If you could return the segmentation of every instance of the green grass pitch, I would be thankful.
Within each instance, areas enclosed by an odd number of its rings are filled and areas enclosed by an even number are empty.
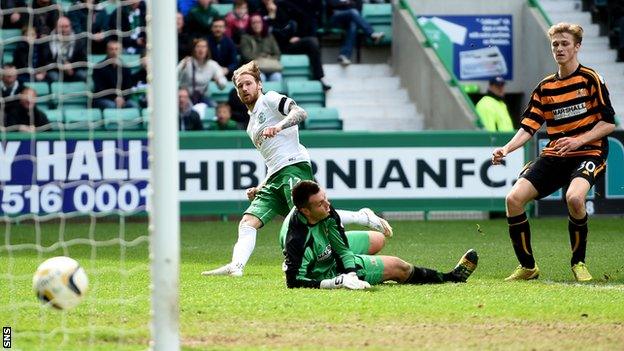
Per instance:
[[[437,221],[394,221],[395,236],[387,242],[381,254],[395,255],[418,265],[449,271],[467,248],[476,248],[480,255],[479,267],[468,283],[421,286],[385,284],[368,291],[287,290],[281,268],[282,257],[277,240],[278,220],[259,231],[256,249],[242,278],[200,276],[201,271],[229,262],[237,226],[236,222],[186,222],[182,224],[180,291],[180,326],[183,350],[244,349],[395,349],[526,350],[530,349],[603,350],[621,349],[624,343],[624,224],[622,218],[591,218],[587,264],[596,281],[589,284],[575,284],[569,265],[570,252],[566,219],[532,219],[533,249],[542,272],[539,281],[506,283],[501,280],[517,265],[503,220]],[[62,227],[58,223],[6,225],[0,260],[0,324],[12,327],[12,347],[17,350],[146,350],[149,338],[149,266],[147,262],[148,243],[144,240],[122,248],[113,240],[119,238],[131,242],[146,232],[146,223],[99,222],[93,227],[88,223],[69,223]],[[81,243],[67,247],[66,252],[84,266],[90,279],[91,290],[82,304],[72,311],[62,313],[40,306],[31,290],[31,277],[37,265],[46,258],[64,253],[64,247],[39,255],[32,249],[6,251],[20,244],[40,242],[45,248],[62,239],[89,238],[89,232],[102,245],[94,246]]]

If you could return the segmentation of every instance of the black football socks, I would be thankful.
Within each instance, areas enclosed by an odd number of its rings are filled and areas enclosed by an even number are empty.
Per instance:
[[[530,233],[530,226],[525,212],[519,215],[511,217],[507,217],[509,228],[509,232],[515,253],[520,263],[524,268],[533,269],[535,266],[535,261],[532,253]]]
[[[402,283],[409,284],[431,284],[442,283],[446,281],[444,274],[432,269],[411,265],[412,269],[410,276]]]
[[[586,213],[582,219],[576,219],[570,216],[568,226],[570,241],[572,252],[571,265],[574,265],[580,262],[585,262],[586,247],[588,230],[587,221],[588,223],[588,217]]]

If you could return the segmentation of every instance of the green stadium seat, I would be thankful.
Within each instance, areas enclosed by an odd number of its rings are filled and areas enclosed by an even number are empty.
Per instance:
[[[392,4],[363,4],[361,13],[363,18],[372,25],[382,24],[383,25],[387,25],[391,24],[392,20]]]
[[[56,3],[60,3],[61,6],[64,13],[67,13],[72,5],[73,1],[71,0],[61,0]]]
[[[106,58],[106,54],[89,54],[88,57],[88,62],[93,65],[94,65],[100,62]]]
[[[269,82],[264,82],[262,83],[263,87],[263,92],[265,93],[269,91],[273,91],[277,92],[281,94],[286,94],[286,92],[285,85],[283,81],[267,81]]]
[[[205,110],[204,115],[202,116],[200,116],[202,120],[214,120],[216,117],[216,108],[212,107],[207,107]]]
[[[52,100],[52,95],[50,94],[50,90],[49,86],[47,82],[27,82],[26,86],[34,89],[37,95],[37,103],[36,103],[39,108],[48,108]]]
[[[53,104],[62,108],[68,106],[74,106],[87,107],[89,90],[87,84],[84,82],[53,82],[51,85],[51,91],[54,100]]]
[[[0,29],[0,39],[2,40],[4,52],[13,52],[17,43],[20,39],[21,35],[21,29]]]
[[[47,118],[50,123],[52,131],[53,130],[60,130],[64,121],[64,115],[63,110],[59,109],[53,110],[46,110],[42,109],[42,112],[44,112]]]
[[[219,17],[225,17],[227,14],[228,13],[233,11],[233,4],[216,4],[214,3],[210,6],[214,9],[218,11]]]
[[[289,79],[295,78],[307,80],[311,78],[310,64],[309,59],[307,55],[281,55],[280,60],[283,66],[282,74],[285,79]]]
[[[148,108],[143,108],[141,111],[140,116],[142,117],[140,117],[143,124],[143,128],[147,130],[149,126],[150,119],[149,110]]]
[[[374,24],[376,25],[372,25],[373,31],[376,32],[384,32],[384,37],[376,44],[373,43],[372,39],[368,38],[366,39],[367,45],[376,45],[381,46],[390,45],[392,41],[392,26],[388,24],[389,25]]]
[[[65,129],[70,130],[97,130],[101,129],[103,124],[102,117],[102,113],[100,109],[64,109],[65,123]]]
[[[222,102],[226,102],[228,101],[228,97],[231,90],[232,89],[234,89],[234,85],[232,81],[228,81],[224,89],[220,90],[216,83],[211,82],[209,86],[210,94],[211,99],[216,102],[218,103]]]
[[[134,72],[139,70],[141,66],[140,64],[141,62],[141,56],[138,54],[122,54],[121,56],[121,60],[124,66],[129,68]]]
[[[38,97],[40,97],[45,96],[50,94],[50,90],[49,86],[47,82],[28,82],[27,81],[26,86],[33,89],[36,93]]]
[[[139,130],[143,129],[143,121],[139,109],[135,108],[124,108],[120,109],[104,109],[103,112],[104,126],[106,130]]]
[[[300,105],[309,107],[312,106],[325,107],[325,94],[319,81],[302,81],[296,80],[287,82],[287,94]]]
[[[118,0],[110,0],[106,1],[102,1],[99,5],[103,5],[107,15],[111,15],[114,10],[115,10],[119,7]]]
[[[8,51],[4,51],[2,58],[2,64],[6,64],[14,62],[13,61],[13,52]]]
[[[205,111],[203,116],[200,116],[201,118],[202,125],[205,130],[208,129],[215,123],[216,119],[216,108],[208,107],[205,110]]]
[[[307,107],[306,110],[308,114],[308,118],[304,122],[305,129],[310,130],[342,130],[343,126],[343,123],[339,116],[338,110],[335,108],[313,107]]]

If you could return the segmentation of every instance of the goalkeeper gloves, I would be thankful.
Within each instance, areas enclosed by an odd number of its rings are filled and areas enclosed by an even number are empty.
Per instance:
[[[345,288],[352,290],[359,290],[371,288],[371,286],[368,282],[360,280],[357,276],[355,272],[351,272],[347,274],[342,274],[334,278],[322,280],[320,284],[320,288],[324,289],[328,289]]]

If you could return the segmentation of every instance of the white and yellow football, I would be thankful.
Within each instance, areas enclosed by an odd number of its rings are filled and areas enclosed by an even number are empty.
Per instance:
[[[77,306],[84,297],[88,289],[88,278],[85,271],[76,260],[65,256],[58,256],[46,260],[38,267],[33,277],[33,289],[36,295],[42,303],[53,307],[57,309],[66,310]]]

